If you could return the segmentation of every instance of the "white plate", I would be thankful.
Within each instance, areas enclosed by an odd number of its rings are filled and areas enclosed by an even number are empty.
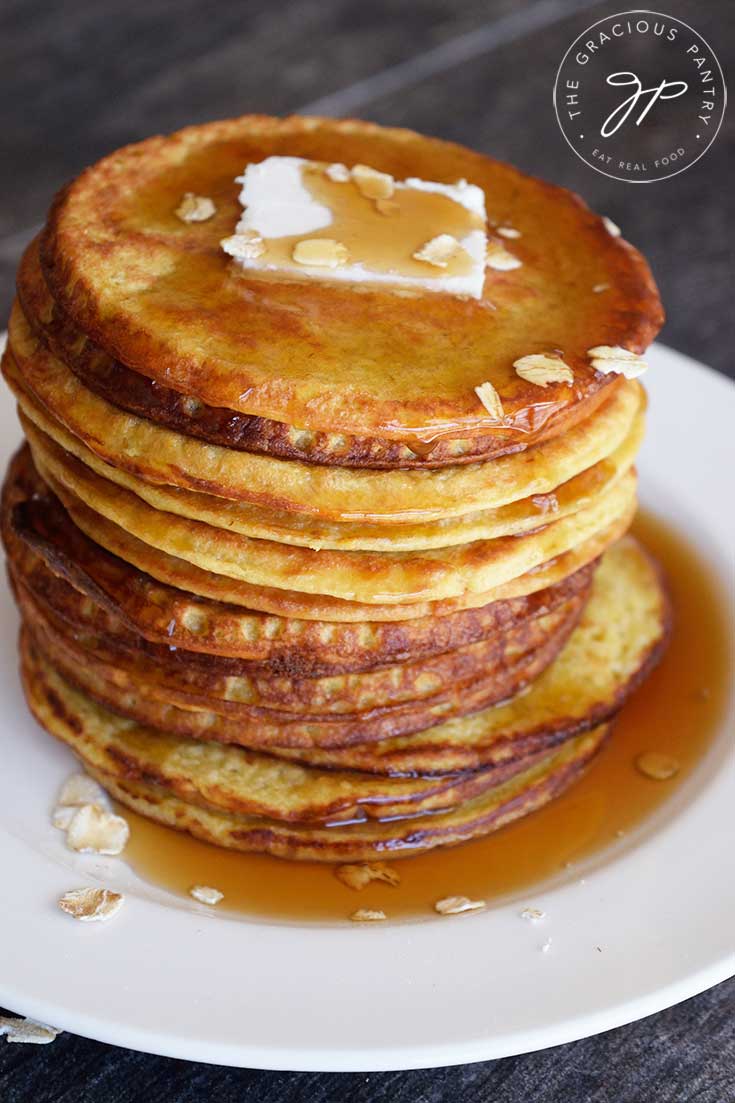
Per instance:
[[[220,916],[151,888],[132,875],[120,860],[72,856],[48,822],[49,806],[73,760],[29,720],[16,677],[15,613],[8,593],[2,595],[2,752],[0,775],[0,862],[3,900],[0,909],[0,1004],[67,1030],[106,1042],[175,1057],[254,1068],[328,1071],[409,1069],[495,1058],[563,1043],[632,1021],[691,996],[735,973],[735,880],[731,875],[735,766],[732,744],[734,698],[727,728],[694,775],[638,834],[563,884],[533,896],[548,914],[543,929],[519,920],[517,900],[474,916],[362,927],[279,924]],[[695,535],[700,551],[732,597],[735,514],[731,507],[735,390],[724,378],[661,346],[650,354],[651,414],[641,468],[644,501]],[[54,901],[67,888],[97,880],[125,890],[129,898],[121,914],[109,925],[76,924],[59,914]],[[8,453],[20,436],[8,397],[0,413],[2,449]],[[541,954],[540,944],[551,935],[551,950]]]

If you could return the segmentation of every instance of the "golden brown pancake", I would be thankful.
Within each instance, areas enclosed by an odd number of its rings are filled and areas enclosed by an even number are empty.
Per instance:
[[[155,657],[172,646],[183,661],[229,674],[273,672],[302,677],[346,673],[442,653],[506,631],[520,622],[552,611],[568,600],[588,593],[594,562],[575,570],[570,564],[575,553],[567,553],[568,563],[558,562],[526,580],[540,587],[531,593],[444,615],[429,615],[393,624],[365,621],[360,623],[304,621],[267,615],[221,602],[199,599],[185,591],[158,582],[90,540],[75,524],[34,469],[27,445],[12,460],[3,492],[3,538],[12,568],[37,597],[61,617],[73,623],[78,619],[80,595],[85,602],[85,615],[95,631],[116,635],[128,631],[140,641],[138,647]],[[559,573],[559,580],[541,588],[552,572]]]
[[[33,416],[32,396],[102,460],[150,482],[204,492],[281,511],[299,513],[329,521],[373,522],[388,525],[435,521],[502,506],[521,499],[554,492],[559,485],[609,456],[628,437],[645,400],[639,383],[618,378],[605,404],[561,437],[489,462],[440,470],[379,472],[310,465],[210,446],[127,414],[93,394],[35,337],[17,304],[9,321],[9,347],[2,359],[2,372],[28,416]]]
[[[29,699],[41,722],[52,712],[57,716],[57,726],[51,729],[88,765],[126,778],[161,785],[193,804],[240,814],[265,816],[286,822],[310,822],[371,817],[383,819],[446,809],[477,796],[531,766],[548,752],[544,749],[488,769],[460,774],[411,779],[382,777],[376,775],[313,769],[238,747],[194,741],[142,727],[104,709],[72,687],[49,665],[25,633],[21,645],[24,679],[29,688]]]
[[[284,766],[278,787],[264,791],[263,784],[273,778],[273,768],[263,758],[238,761],[231,777],[233,748],[215,749],[154,736],[108,714],[64,682],[26,643],[23,649],[23,683],[34,716],[46,729],[73,748],[89,771],[122,803],[154,819],[214,843],[236,849],[265,851],[281,857],[330,861],[365,860],[386,853],[398,858],[438,845],[461,842],[494,829],[542,806],[571,782],[600,747],[608,731],[603,727],[569,740],[547,754],[532,756],[519,773],[512,764],[495,774],[496,784],[443,811],[441,803],[451,792],[473,792],[473,788],[494,777],[490,770],[485,778],[399,781],[393,793],[408,814],[386,820],[370,818],[370,799],[385,782],[339,774],[333,778],[304,769],[296,777]],[[333,803],[337,819],[328,826],[292,820],[295,806],[303,815]],[[414,795],[423,790],[424,808],[416,817],[399,801],[404,794]],[[279,812],[279,818],[222,810],[221,804],[249,809],[255,805]],[[340,822],[345,810],[357,803],[364,818],[355,823]],[[248,789],[260,793],[254,800]]]
[[[439,846],[455,845],[485,835],[543,807],[577,780],[604,742],[609,730],[605,726],[572,740],[562,748],[495,789],[446,812],[381,822],[369,821],[345,827],[338,823],[322,828],[299,828],[263,818],[239,817],[187,804],[160,787],[126,779],[88,767],[88,771],[122,804],[154,821],[189,833],[202,840],[231,849],[262,852],[293,860],[351,862],[390,857],[390,861],[418,854]]]
[[[153,508],[203,522],[247,536],[310,548],[316,551],[323,549],[389,552],[424,550],[519,534],[578,511],[620,480],[632,466],[643,438],[644,418],[642,411],[637,415],[627,436],[611,454],[562,484],[551,493],[531,496],[498,508],[437,521],[388,527],[382,524],[325,522],[313,517],[273,510],[245,502],[230,501],[204,493],[150,483],[101,460],[77,438],[70,433],[26,391],[22,398],[21,422],[30,441],[38,439],[38,430],[99,475],[131,491]]]
[[[131,629],[90,586],[86,591],[74,588],[64,577],[53,573],[53,567],[22,538],[5,530],[10,574],[16,585],[26,590],[36,606],[62,622],[77,634],[102,638],[106,647],[138,655],[165,668],[193,669],[223,678],[278,678],[283,687],[288,681],[297,684],[305,679],[334,678],[338,675],[390,669],[391,664],[379,650],[363,648],[364,661],[359,666],[356,655],[339,670],[334,664],[326,670],[316,669],[319,659],[305,663],[277,652],[271,660],[255,661],[199,651],[186,650],[171,644],[150,641]],[[411,633],[405,633],[404,647],[400,654],[392,657],[394,663],[414,663],[456,652],[470,654],[468,649],[478,643],[486,643],[489,649],[483,662],[489,661],[508,633],[520,634],[522,628],[529,646],[535,632],[540,631],[532,622],[587,600],[593,573],[589,568],[574,575],[568,585],[560,584],[544,592],[537,602],[528,600],[500,603],[497,611],[488,606],[488,615],[475,617],[467,626],[469,639],[458,633],[459,642],[452,646],[441,646],[451,641],[451,636],[434,636],[435,651],[428,652],[427,642],[420,635],[418,654],[410,652]],[[365,641],[367,645],[370,627],[366,625]]]
[[[610,382],[591,369],[586,350],[601,343],[643,350],[658,330],[663,313],[646,261],[629,244],[610,235],[603,222],[575,196],[470,150],[409,132],[348,120],[247,117],[187,129],[121,149],[88,169],[56,198],[42,242],[42,265],[55,299],[84,333],[127,366],[205,402],[301,427],[396,439],[465,436],[499,429],[479,406],[473,388],[489,378],[501,394],[511,424],[499,427],[500,436],[519,436]],[[451,182],[463,177],[486,191],[489,223],[513,225],[523,236],[512,245],[523,266],[511,272],[489,272],[481,302],[444,295],[408,296],[344,287],[251,279],[230,264],[218,242],[233,231],[239,215],[237,178],[248,164],[285,151],[292,156],[367,164],[395,175]],[[559,346],[575,373],[575,387],[558,384],[542,393],[513,374],[515,358]],[[183,224],[173,213],[187,190],[213,199],[218,213],[200,224]],[[611,288],[603,296],[591,290],[602,281]]]
[[[26,623],[51,646],[63,650],[69,662],[87,663],[126,692],[142,691],[153,698],[183,708],[210,709],[234,719],[260,717],[260,710],[315,719],[321,716],[353,714],[409,702],[432,701],[470,680],[483,682],[501,673],[554,638],[561,645],[580,615],[587,595],[583,594],[546,614],[521,623],[503,633],[437,656],[381,667],[372,671],[315,678],[291,678],[279,672],[256,675],[221,673],[218,669],[188,662],[188,656],[162,648],[154,655],[140,645],[143,641],[131,634],[95,633],[81,605],[72,623],[59,616],[35,596],[14,573],[16,593]]]
[[[485,711],[450,722],[405,739],[388,740],[371,746],[309,752],[309,762],[315,765],[392,774],[437,773],[477,769],[538,747],[539,739],[552,740],[586,728],[614,715],[660,658],[671,630],[671,607],[658,567],[638,542],[629,536],[607,551],[595,576],[592,595],[578,624],[559,656],[525,693]],[[288,751],[288,756],[298,758],[300,754]]]
[[[655,567],[635,540],[622,541],[608,552],[597,572],[592,594],[580,622],[560,652],[558,638],[508,666],[509,690],[499,695],[502,673],[483,685],[482,679],[430,700],[329,718],[288,718],[271,710],[253,708],[235,722],[213,701],[210,709],[168,704],[156,686],[132,687],[90,656],[34,628],[36,644],[63,676],[99,703],[142,724],[190,737],[231,742],[284,754],[280,748],[291,748],[287,757],[299,757],[299,747],[310,764],[387,773],[435,773],[474,769],[505,760],[515,747],[538,749],[539,740],[544,744],[598,724],[616,712],[661,651],[669,629],[669,606]],[[399,733],[420,732],[411,739],[398,739]],[[526,693],[517,696],[520,687],[532,681]],[[559,656],[541,676],[555,652]],[[451,717],[463,717],[452,725]],[[347,746],[353,751],[334,751]]]
[[[164,789],[136,781],[128,781],[94,769],[88,770],[121,803],[150,818],[226,848],[248,851],[264,851],[275,856],[299,860],[338,861],[362,861],[389,856],[391,860],[420,853],[439,845],[454,845],[489,833],[544,806],[577,779],[605,741],[606,727],[579,737],[491,791],[449,810],[382,822],[369,820],[353,825],[330,824],[326,827],[300,828],[259,817],[237,817],[183,802]]]
[[[155,579],[204,597],[290,618],[335,622],[389,621],[434,615],[439,616],[532,592],[557,581],[571,571],[595,559],[628,529],[635,511],[635,502],[615,521],[583,540],[568,553],[560,552],[517,577],[484,593],[467,592],[460,598],[399,604],[372,604],[291,590],[255,585],[198,567],[188,560],[167,553],[139,539],[87,506],[46,472],[44,478],[79,528],[93,540]]]
[[[333,747],[379,740],[421,731],[450,718],[473,712],[514,696],[545,669],[559,650],[574,622],[570,617],[533,650],[478,676],[459,681],[430,697],[392,705],[389,701],[375,708],[349,713],[300,714],[259,707],[240,706],[237,712],[216,700],[198,703],[156,683],[131,684],[124,671],[102,663],[68,641],[34,628],[34,643],[68,681],[111,710],[147,726],[193,738],[237,744],[255,749]]]
[[[550,418],[539,430],[526,434],[523,442],[512,436],[489,435],[436,440],[427,444],[415,439],[408,444],[392,440],[296,428],[282,422],[212,406],[134,371],[107,355],[73,324],[50,294],[38,262],[38,239],[34,239],[21,261],[17,280],[19,297],[28,320],[42,341],[71,368],[85,386],[109,403],[162,426],[221,447],[312,463],[380,469],[433,467],[499,457],[523,449],[559,433],[562,417]],[[608,385],[590,393],[563,414],[565,429],[588,417],[608,396]]]
[[[526,534],[419,552],[373,553],[307,549],[248,537],[153,509],[135,495],[98,476],[45,436],[25,425],[35,463],[44,478],[74,515],[73,499],[84,502],[98,514],[154,548],[184,560],[205,571],[261,587],[273,587],[378,605],[407,604],[461,597],[466,593],[484,594],[576,546],[628,515],[635,501],[636,477],[632,470],[583,509]]]

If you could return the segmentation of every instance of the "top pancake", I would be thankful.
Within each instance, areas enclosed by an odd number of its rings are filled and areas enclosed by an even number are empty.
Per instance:
[[[644,260],[573,195],[464,148],[404,131],[352,121],[254,116],[190,128],[119,150],[83,173],[56,199],[42,243],[42,265],[52,292],[64,312],[102,349],[134,370],[203,402],[317,431],[341,432],[416,443],[491,434],[522,442],[556,417],[560,431],[573,408],[610,382],[591,368],[586,350],[601,343],[643,351],[663,319],[656,289]],[[409,296],[308,282],[259,281],[234,268],[218,244],[233,231],[239,214],[237,177],[247,164],[282,153],[324,161],[363,162],[401,178],[415,176],[449,183],[463,177],[484,189],[490,224],[511,225],[523,234],[511,247],[523,266],[510,272],[489,271],[482,301],[469,301],[435,293]],[[512,364],[521,355],[559,349],[575,373],[575,385],[556,384],[543,389],[516,377]],[[186,191],[211,197],[218,210],[210,221],[186,225],[173,212]],[[473,388],[488,379],[500,393],[507,416],[500,425],[480,405]],[[599,283],[609,285],[604,294],[592,292]]]
[[[33,240],[24,254],[17,275],[18,294],[24,314],[43,343],[70,368],[86,387],[112,405],[169,429],[224,448],[310,463],[344,467],[381,469],[435,467],[451,464],[467,464],[479,459],[490,459],[516,452],[556,435],[562,426],[567,429],[591,415],[609,397],[610,386],[601,386],[561,415],[549,418],[537,431],[526,433],[523,444],[512,435],[483,434],[465,438],[438,439],[427,445],[413,440],[409,443],[335,432],[317,432],[221,407],[213,407],[131,369],[102,350],[72,322],[52,296],[41,271],[38,256],[38,239]]]

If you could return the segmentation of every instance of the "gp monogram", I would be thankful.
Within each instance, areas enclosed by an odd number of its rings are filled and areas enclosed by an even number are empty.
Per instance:
[[[554,106],[561,131],[574,152],[589,166],[610,177],[632,183],[648,183],[665,179],[689,168],[706,152],[718,133],[726,105],[726,86],[718,59],[705,40],[690,26],[666,14],[636,10],[609,16],[588,28],[571,44],[560,65],[554,88]]]

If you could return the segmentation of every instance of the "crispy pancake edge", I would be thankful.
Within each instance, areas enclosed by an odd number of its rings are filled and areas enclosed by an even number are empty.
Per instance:
[[[21,640],[21,673],[26,696],[33,715],[46,730],[67,745],[86,765],[125,780],[157,785],[202,808],[272,818],[281,822],[315,824],[335,819],[383,819],[446,810],[478,796],[533,766],[549,753],[546,747],[478,772],[411,779],[317,769],[283,762],[267,755],[233,746],[197,743],[130,723],[112,714],[70,686],[36,650],[26,632]]]
[[[218,446],[307,463],[384,470],[399,468],[430,468],[485,460],[514,452],[559,434],[590,415],[607,397],[614,380],[600,380],[600,386],[574,405],[563,417],[550,418],[538,431],[526,433],[522,441],[493,434],[462,439],[439,439],[428,446],[412,441],[415,450],[401,441],[300,429],[279,421],[210,406],[129,368],[120,361],[110,358],[77,328],[52,297],[40,270],[37,238],[30,243],[21,260],[17,282],[19,299],[25,314],[36,333],[59,359],[63,360],[86,387],[111,404],[161,426]]]
[[[494,801],[486,795],[462,805],[454,812],[395,821],[389,825],[375,824],[296,831],[288,826],[254,818],[249,821],[242,821],[186,804],[161,789],[138,782],[120,782],[110,775],[93,769],[88,770],[120,803],[159,823],[185,831],[204,841],[231,849],[269,853],[280,858],[331,862],[362,861],[388,857],[392,860],[424,852],[438,846],[456,845],[484,835],[538,809],[559,795],[579,776],[601,747],[609,730],[604,726],[569,743],[571,748],[550,756],[550,768],[544,776],[542,766],[536,765],[536,776],[512,779],[494,793]]]
[[[282,512],[308,515],[327,521],[373,522],[386,525],[438,521],[486,509],[494,509],[520,499],[549,492],[613,452],[627,436],[644,402],[643,388],[635,381],[619,380],[599,409],[564,435],[515,454],[482,463],[436,470],[372,471],[310,465],[210,446],[126,413],[93,394],[35,338],[17,303],[9,319],[9,344],[2,358],[2,372],[19,402],[32,417],[31,395],[59,422],[104,461],[144,480],[249,502]]]
[[[153,649],[153,657],[161,647],[185,658],[230,673],[278,672],[294,678],[348,673],[435,654],[472,643],[517,622],[552,610],[564,601],[589,590],[596,559],[559,576],[553,583],[529,593],[442,615],[427,615],[397,622],[317,622],[278,617],[202,598],[156,581],[92,541],[75,524],[34,469],[27,444],[11,460],[2,494],[2,534],[11,565],[28,585],[60,615],[73,618],[68,604],[77,592],[93,602],[98,630],[124,628]],[[537,582],[542,582],[549,569],[537,573]]]

